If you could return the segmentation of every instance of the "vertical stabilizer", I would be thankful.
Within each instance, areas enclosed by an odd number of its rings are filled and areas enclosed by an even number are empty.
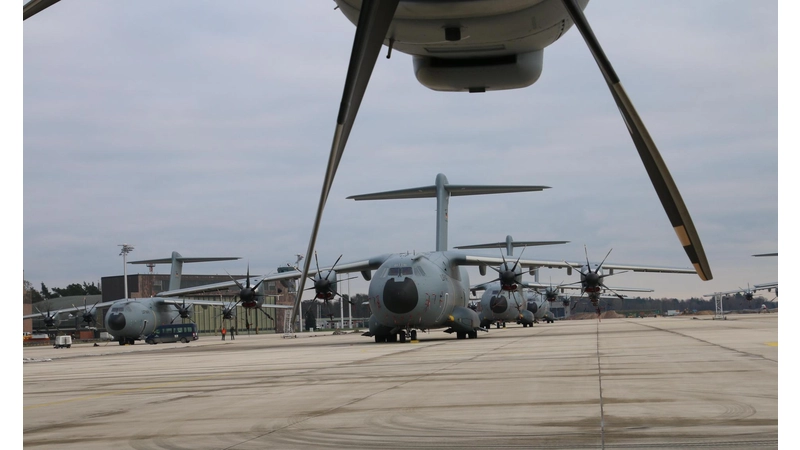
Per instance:
[[[170,258],[151,259],[147,260],[129,261],[128,264],[143,264],[150,265],[171,263],[169,291],[180,289],[181,285],[182,268],[184,263],[206,262],[236,260],[242,259],[239,257],[183,257],[180,253],[173,251]]]
[[[175,290],[180,289],[181,285],[180,286],[181,281],[183,261],[181,255],[177,252],[173,250],[171,257],[171,270],[170,275],[169,290]]]

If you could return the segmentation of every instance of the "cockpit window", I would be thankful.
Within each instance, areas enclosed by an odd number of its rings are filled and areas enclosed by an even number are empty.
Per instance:
[[[124,307],[120,306],[116,307],[114,307],[112,308],[112,312],[118,312],[123,311]]]
[[[389,268],[388,271],[387,276],[391,277],[402,276],[408,276],[413,275],[413,269],[407,266],[405,267],[397,267]]]

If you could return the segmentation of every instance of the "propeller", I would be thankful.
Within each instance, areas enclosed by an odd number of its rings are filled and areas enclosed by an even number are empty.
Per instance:
[[[228,273],[228,275],[240,290],[238,295],[239,299],[236,303],[241,303],[244,308],[251,308],[256,306],[259,295],[256,291],[264,280],[263,278],[254,285],[251,285],[249,269],[249,264],[247,265],[246,285],[242,285],[239,281],[235,279]]]
[[[96,324],[96,320],[94,312],[96,306],[100,301],[98,300],[91,308],[87,308],[86,299],[84,297],[84,310],[82,314],[82,322],[88,327],[92,326],[92,324]],[[76,312],[79,310],[76,306]]]
[[[171,324],[179,317],[183,319],[191,319],[192,310],[193,304],[191,303],[186,304],[186,299],[183,299],[181,305],[173,305],[178,309],[178,314],[171,319],[170,324]]]
[[[225,320],[231,320],[235,319],[236,315],[236,308],[240,302],[236,300],[236,302],[223,305],[221,313],[219,315]]]
[[[41,316],[47,330],[49,333],[49,329],[55,327],[58,331],[58,326],[60,322],[57,318],[58,312],[53,312],[51,313],[49,301],[45,301],[46,313],[39,310],[37,306],[37,311]]]
[[[740,287],[740,290],[742,290],[744,295],[744,297],[748,302],[752,301],[754,297],[754,293],[750,288],[750,286],[748,282],[748,287],[746,290]]]
[[[613,249],[610,249],[599,265],[592,271],[587,249],[584,245],[586,258],[586,266],[582,267],[575,267],[565,261],[564,262],[580,273],[581,277],[580,283],[582,287],[582,291],[581,296],[578,300],[582,299],[584,293],[587,293],[589,298],[596,307],[601,291],[604,289],[611,292],[620,299],[626,298],[609,287],[603,281],[605,277],[613,275],[611,274],[602,274],[602,267],[608,257]],[[625,273],[626,271],[613,273],[616,274]],[[585,272],[581,269],[586,268]]]
[[[627,95],[618,77],[576,0],[562,0],[567,11],[586,43],[607,83],[647,172],[665,211],[686,253],[700,278],[705,281],[713,279],[711,270],[697,232],[687,208],[673,179],[662,157],[645,126]]]
[[[384,40],[387,34],[399,0],[363,0],[361,6],[343,92],[330,153],[317,210],[311,234],[299,285],[304,287],[310,266],[311,255],[314,249],[323,211],[348,138]],[[299,306],[301,299],[299,294],[295,299],[291,312],[291,317],[295,317],[295,312]]]
[[[518,258],[510,268],[501,250],[501,255],[503,262],[499,269],[492,266],[488,266],[493,270],[498,271],[498,278],[489,282],[500,281],[501,289],[507,291],[515,291],[518,285],[521,281],[522,271],[519,262],[526,247],[523,247]]]

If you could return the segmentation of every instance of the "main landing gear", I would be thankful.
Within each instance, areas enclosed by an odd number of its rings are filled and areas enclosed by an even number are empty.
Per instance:
[[[376,343],[391,342],[396,342],[405,343],[409,339],[412,341],[417,340],[417,330],[411,330],[408,332],[405,330],[401,330],[397,334],[381,335],[375,335],[374,338]]]

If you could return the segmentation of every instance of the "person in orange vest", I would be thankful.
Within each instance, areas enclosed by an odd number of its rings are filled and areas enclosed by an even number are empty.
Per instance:
[[[224,342],[226,334],[226,330],[224,326],[223,326],[221,330],[222,339]]]

